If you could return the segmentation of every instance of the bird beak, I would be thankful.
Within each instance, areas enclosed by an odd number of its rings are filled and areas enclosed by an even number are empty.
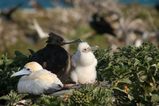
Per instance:
[[[76,39],[76,40],[68,42],[63,42],[62,45],[74,43],[78,43],[83,41],[80,39]]]
[[[93,51],[96,51],[99,47],[98,46],[95,46],[91,47],[92,52]]]
[[[13,77],[23,75],[27,75],[31,73],[31,72],[23,68],[23,69],[11,75],[11,77]]]

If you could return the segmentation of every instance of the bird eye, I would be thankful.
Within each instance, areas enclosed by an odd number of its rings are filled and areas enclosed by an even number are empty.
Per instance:
[[[87,50],[86,48],[81,51],[85,52],[87,51]]]
[[[63,87],[59,84],[58,83],[58,87],[62,88]]]
[[[27,67],[26,70],[30,71],[29,67],[28,69]]]

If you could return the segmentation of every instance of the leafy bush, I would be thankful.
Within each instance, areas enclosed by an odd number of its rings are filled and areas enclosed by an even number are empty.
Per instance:
[[[15,57],[12,61],[12,59],[8,59],[7,55],[5,54],[6,55],[2,55],[0,62],[0,79],[1,77],[0,85],[0,96],[1,96],[8,93],[12,90],[16,90],[16,86],[17,84],[18,78],[11,78],[11,75],[15,72],[17,72],[20,68],[24,66],[24,64],[28,61],[28,57],[21,53],[17,51],[15,53]]]
[[[98,68],[97,66],[98,74],[98,79],[102,81],[107,80],[105,81],[109,81],[112,85],[112,86],[117,87],[126,92],[130,98],[132,104],[136,104],[140,103],[146,105],[154,105],[158,102],[159,102],[159,97],[158,97],[158,101],[153,100],[154,99],[158,96],[159,88],[158,89],[159,79],[159,49],[153,45],[148,43],[144,43],[143,46],[139,47],[130,46],[121,48],[118,52],[116,52],[113,54],[107,50],[100,50],[96,52],[96,55],[98,59]]]
[[[153,45],[148,43],[144,43],[141,47],[128,46],[126,47],[120,48],[118,52],[113,53],[109,50],[105,49],[100,49],[95,52],[95,54],[98,60],[97,72],[98,76],[98,82],[93,85],[84,85],[78,89],[73,89],[72,94],[66,94],[58,96],[44,95],[39,96],[41,97],[34,97],[26,95],[18,94],[16,92],[17,79],[10,78],[10,76],[14,71],[18,71],[28,60],[29,55],[28,57],[19,52],[16,52],[16,57],[12,60],[8,59],[6,55],[2,56],[0,67],[1,71],[0,76],[2,78],[0,82],[0,92],[4,92],[5,96],[0,97],[0,100],[7,100],[6,105],[15,104],[19,101],[26,100],[27,104],[35,106],[53,106],[51,105],[58,106],[75,106],[73,105],[82,106],[112,106],[117,105],[115,106],[147,105],[151,106],[159,105],[159,65],[159,49]]]
[[[70,100],[70,106],[80,105],[85,106],[111,106],[113,103],[114,98],[112,96],[112,90],[105,87],[103,87],[99,85],[84,85],[83,87],[79,89],[74,91],[70,98],[71,102]]]
[[[0,97],[0,100],[5,100],[5,101],[3,105],[5,104],[6,101],[7,106],[16,106],[17,103],[25,97],[26,96],[22,94],[18,94],[14,91],[9,91],[11,92],[7,95],[3,96]]]

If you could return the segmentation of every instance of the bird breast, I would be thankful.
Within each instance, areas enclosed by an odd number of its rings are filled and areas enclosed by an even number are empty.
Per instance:
[[[56,87],[57,86],[55,85],[59,85],[63,86],[62,82],[57,78],[57,76],[47,71],[43,70],[42,71],[38,71],[33,73],[28,76],[24,76],[19,80],[18,85],[18,92],[21,93],[28,93],[38,95],[36,94],[41,94],[45,91],[43,90],[46,90],[50,88],[55,87],[55,90],[56,89],[59,89],[58,86],[57,87],[57,88]]]
[[[75,68],[73,72],[71,74],[71,78],[74,82],[83,84],[94,83],[96,79],[96,70],[97,60],[92,52],[84,53],[77,52],[73,57],[73,62],[75,62]]]
[[[92,67],[94,66],[90,66],[86,67],[77,67],[75,70],[76,75],[78,79],[78,82],[82,84],[93,83],[95,82],[96,78],[96,73],[97,75],[95,67],[96,66]]]
[[[79,61],[79,65],[86,66],[93,65],[93,64],[96,65],[96,60],[97,61],[93,53],[91,52],[87,52],[89,53],[81,53]],[[95,63],[95,64],[94,64],[94,63]]]

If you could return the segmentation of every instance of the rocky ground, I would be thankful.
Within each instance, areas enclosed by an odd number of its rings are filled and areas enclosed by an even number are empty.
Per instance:
[[[150,7],[146,7],[138,5],[122,5],[112,1],[108,0],[109,1],[105,1],[93,3],[80,3],[74,7],[68,8],[61,8],[59,7],[47,9],[19,9],[12,14],[12,20],[7,20],[1,14],[0,21],[0,55],[7,52],[9,56],[13,56],[15,50],[20,50],[25,52],[23,53],[28,53],[27,49],[32,48],[30,49],[36,50],[43,47],[45,43],[46,38],[40,38],[39,33],[35,24],[37,23],[43,31],[46,34],[52,31],[56,32],[60,34],[69,40],[75,39],[76,38],[80,38],[89,42],[94,45],[97,45],[103,48],[111,47],[114,51],[118,47],[122,47],[123,45],[127,45],[131,44],[138,46],[145,41],[149,41],[154,43],[158,45],[158,31],[159,23],[158,19],[159,15],[158,11],[154,8]],[[102,17],[104,21],[106,21],[111,28],[115,36],[112,36],[112,34],[105,32],[104,34],[98,33],[91,27],[90,22],[92,19],[93,14],[98,13],[98,18]],[[75,48],[75,46],[71,46],[71,50]],[[107,29],[106,25],[103,29]],[[103,28],[101,25],[99,28]]]

